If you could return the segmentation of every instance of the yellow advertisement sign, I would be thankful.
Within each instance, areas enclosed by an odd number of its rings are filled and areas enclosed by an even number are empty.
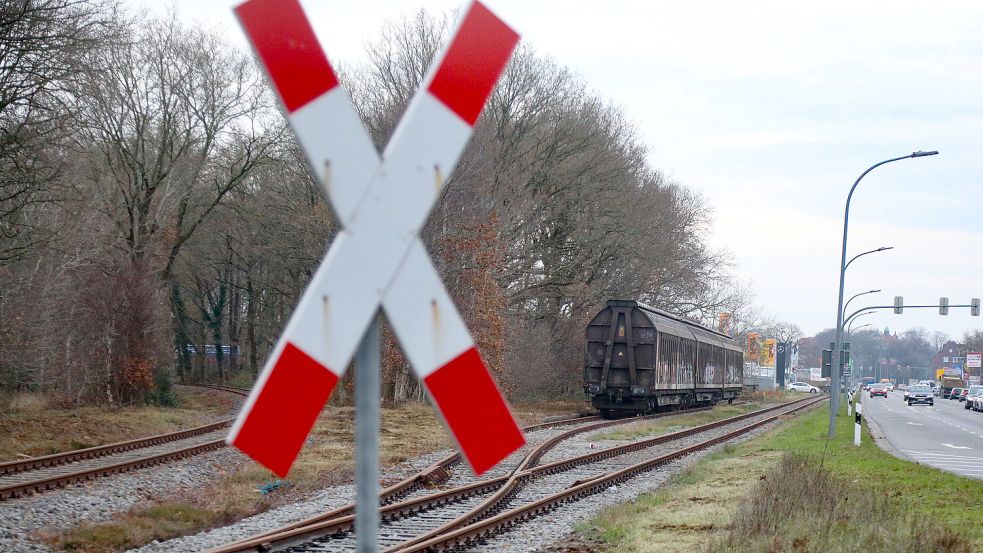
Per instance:
[[[749,361],[755,361],[759,359],[760,355],[760,347],[757,333],[752,332],[748,334],[745,353],[745,360]]]
[[[760,367],[772,368],[776,366],[776,339],[765,339],[762,343],[760,354],[759,363]]]
[[[944,373],[944,369],[937,369],[935,378],[936,380],[941,379]]]

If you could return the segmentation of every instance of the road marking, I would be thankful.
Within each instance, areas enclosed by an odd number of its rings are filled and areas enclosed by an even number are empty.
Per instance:
[[[983,457],[949,454],[915,450],[901,450],[907,453],[911,453],[915,455],[930,456],[956,460],[970,460],[983,461]]]
[[[947,443],[943,443],[940,445],[947,447],[955,449],[972,449],[971,447],[965,446],[959,446]]]
[[[921,423],[906,421],[906,425],[907,424],[915,426],[923,426],[923,424]]]

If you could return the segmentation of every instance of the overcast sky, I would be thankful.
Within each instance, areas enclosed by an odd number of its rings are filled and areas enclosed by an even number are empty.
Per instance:
[[[798,324],[808,335],[834,325],[844,200],[851,184],[870,164],[917,150],[940,150],[939,156],[901,161],[878,168],[863,180],[853,200],[848,256],[884,245],[896,249],[864,257],[851,266],[846,283],[847,297],[862,290],[883,289],[883,293],[856,300],[890,304],[894,295],[904,295],[906,303],[934,304],[944,295],[955,305],[983,295],[983,6],[983,2],[833,1],[814,3],[779,1],[669,1],[485,0],[488,5],[521,33],[523,40],[581,75],[595,92],[622,107],[649,144],[652,165],[702,193],[713,210],[712,243],[734,256],[737,276],[754,290],[757,303],[772,316]],[[421,8],[440,14],[464,5],[464,0],[301,0],[330,59],[356,61],[387,19],[397,20]],[[956,336],[983,323],[966,309],[941,317],[933,310],[868,316],[858,321],[898,330],[919,326]],[[233,44],[246,45],[231,11],[236,2],[224,0],[181,0],[172,4],[182,18],[221,28]],[[133,4],[163,13],[157,2],[132,0]]]

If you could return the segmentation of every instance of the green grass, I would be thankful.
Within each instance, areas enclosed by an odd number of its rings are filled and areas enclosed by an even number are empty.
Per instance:
[[[52,540],[53,544],[65,550],[89,553],[104,553],[124,550],[128,548],[136,547],[156,539],[163,540],[182,535],[212,525],[220,519],[221,514],[181,504],[166,503],[145,508],[134,509],[120,521],[100,524],[85,524],[72,528],[64,534]]]
[[[829,469],[834,477],[856,485],[869,493],[891,498],[917,515],[958,529],[979,547],[983,548],[983,481],[966,478],[926,466],[899,459],[887,453],[874,444],[865,426],[862,442],[859,447],[853,445],[853,419],[846,417],[844,413],[837,418],[836,438],[828,442],[825,438],[828,427],[828,408],[813,412],[763,440],[751,442],[748,446],[763,451],[771,450],[792,452],[813,463]]]
[[[836,438],[827,443],[828,409],[825,405],[795,417],[757,439],[713,453],[672,478],[666,486],[635,501],[610,508],[580,527],[580,531],[604,543],[605,550],[624,552],[707,551],[718,552],[742,551],[893,552],[983,551],[983,483],[892,457],[872,443],[868,433],[860,447],[853,446],[852,418],[838,417]]]

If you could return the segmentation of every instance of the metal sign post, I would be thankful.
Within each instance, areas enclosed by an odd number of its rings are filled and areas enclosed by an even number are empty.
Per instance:
[[[362,339],[356,352],[355,383],[355,438],[357,446],[355,458],[356,470],[357,502],[355,528],[357,549],[358,553],[373,553],[377,552],[379,522],[378,501],[379,494],[378,459],[378,438],[380,421],[379,408],[381,387],[380,383],[381,367],[380,358],[379,319],[377,314]]]
[[[861,443],[862,415],[862,410],[863,400],[856,405],[855,421],[854,444],[855,446],[859,446]]]

